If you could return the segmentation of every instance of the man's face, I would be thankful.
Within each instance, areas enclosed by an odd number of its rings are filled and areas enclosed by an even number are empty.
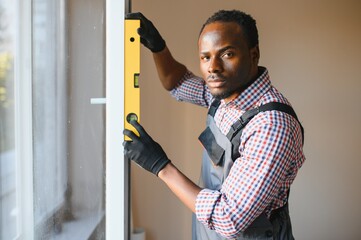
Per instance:
[[[238,96],[238,95],[250,81],[257,78],[259,53],[258,46],[250,49],[245,38],[241,28],[236,22],[215,22],[206,25],[201,34],[198,41],[200,61],[200,68],[204,79],[212,95],[217,98],[226,100],[227,102]]]

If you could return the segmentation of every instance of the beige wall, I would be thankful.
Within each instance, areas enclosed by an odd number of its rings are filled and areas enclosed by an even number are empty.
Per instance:
[[[167,0],[133,0],[133,11],[141,11],[154,22],[166,40],[174,56],[198,74],[197,49],[196,41],[199,29],[207,17],[218,9],[241,9],[253,15],[257,21],[260,35],[261,65],[268,67],[274,85],[286,95],[294,106],[305,128],[306,140],[304,149],[307,159],[292,187],[290,205],[295,237],[300,240],[327,239],[361,239],[361,173],[361,143],[360,139],[361,133],[361,83],[358,71],[361,61],[361,0],[319,0],[287,1],[235,0],[219,1],[213,0],[181,1]],[[142,48],[141,72],[142,122],[146,129],[164,148],[174,163],[192,180],[197,181],[200,169],[201,147],[196,139],[204,126],[206,111],[190,105],[177,102],[169,97],[159,84],[151,54],[146,49]],[[144,227],[147,232],[147,240],[171,240],[190,239],[190,211],[179,202],[160,180],[133,165],[133,198],[135,225]]]

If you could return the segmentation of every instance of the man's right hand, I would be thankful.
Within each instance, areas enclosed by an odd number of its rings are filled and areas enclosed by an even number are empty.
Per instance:
[[[141,21],[141,25],[138,29],[138,33],[140,36],[140,40],[143,45],[149,49],[154,53],[162,51],[165,47],[165,42],[158,31],[150,20],[147,19],[142,13],[138,12],[134,13],[130,13],[126,14],[126,19],[138,19]]]

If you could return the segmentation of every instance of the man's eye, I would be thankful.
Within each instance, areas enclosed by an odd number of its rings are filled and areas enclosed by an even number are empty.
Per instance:
[[[201,60],[204,61],[208,61],[209,59],[209,57],[207,56],[201,56]]]
[[[223,55],[223,57],[228,58],[232,57],[235,55],[231,52],[225,52]]]

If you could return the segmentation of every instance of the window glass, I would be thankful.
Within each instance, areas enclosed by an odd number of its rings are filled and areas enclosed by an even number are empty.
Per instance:
[[[0,239],[12,239],[16,237],[17,233],[18,207],[17,203],[16,174],[15,154],[14,105],[14,55],[15,33],[15,17],[16,19],[15,4],[13,0],[2,0],[0,3],[0,218]]]
[[[65,62],[62,56],[66,50],[63,39],[65,31],[61,29],[62,23],[60,1],[36,0],[33,3],[33,29],[32,33],[33,66],[32,93],[33,113],[33,133],[34,199],[34,219],[36,239],[41,239],[61,232],[64,216],[67,211],[67,179],[68,175],[67,170],[67,118],[66,73]]]
[[[0,239],[64,239],[68,240],[105,239],[105,105],[90,105],[91,97],[101,97],[105,95],[104,60],[104,1],[50,0],[0,0],[0,218]]]
[[[104,188],[105,159],[104,150],[104,107],[90,105],[90,97],[103,96],[103,39],[102,2],[96,1],[33,0],[32,6],[33,16],[32,44],[33,52],[33,82],[32,86],[33,94],[33,149],[34,179],[34,229],[35,239],[105,239],[104,226]]]

